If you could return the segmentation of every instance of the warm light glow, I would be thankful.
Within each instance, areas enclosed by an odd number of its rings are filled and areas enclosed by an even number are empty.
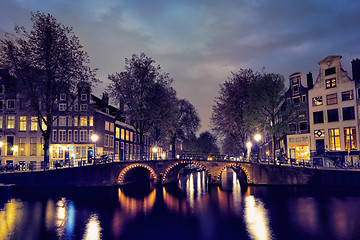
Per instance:
[[[97,214],[92,214],[90,217],[89,221],[86,226],[86,230],[85,234],[83,238],[85,240],[100,240],[101,238],[101,232],[102,228],[101,228],[99,219]]]
[[[65,146],[63,146],[62,149],[63,150],[65,151],[69,149]]]
[[[252,144],[251,142],[247,142],[246,146],[248,147],[246,148],[251,148]]]
[[[95,134],[94,133],[91,137],[91,139],[94,143],[95,142],[100,138]]]
[[[260,134],[256,134],[254,137],[255,141],[258,142],[261,140],[261,135]]]
[[[1,141],[0,142],[0,147],[2,147],[4,143]]]
[[[17,152],[18,152],[18,146],[13,146],[11,149],[12,151]]]
[[[152,150],[155,154],[158,150],[157,147],[153,147]]]

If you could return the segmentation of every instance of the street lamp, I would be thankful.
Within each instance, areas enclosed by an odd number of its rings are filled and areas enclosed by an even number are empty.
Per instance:
[[[94,134],[91,136],[92,143],[93,141],[94,143],[93,159],[95,164],[95,160],[96,146],[96,142],[99,138],[98,135]]]
[[[252,144],[250,141],[248,143],[247,141],[246,147],[247,145],[248,159],[250,162],[250,155]]]
[[[261,139],[261,135],[260,134],[256,134],[254,137],[254,138],[257,143],[257,163],[259,160],[259,145],[258,144]]]
[[[157,153],[158,149],[155,145],[152,149],[153,152],[155,157],[155,160],[157,160]]]

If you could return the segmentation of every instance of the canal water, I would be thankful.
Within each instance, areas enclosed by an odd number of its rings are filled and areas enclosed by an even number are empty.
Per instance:
[[[86,239],[181,240],[210,240],[243,239],[262,240],[277,239],[281,240],[304,239],[334,239],[339,240],[360,239],[360,189],[305,187],[253,186],[245,190],[241,188],[236,176],[231,170],[222,175],[223,182],[221,186],[208,186],[206,172],[188,172],[180,176],[179,183],[163,187],[154,187],[150,182],[118,188],[51,189],[33,190],[0,191],[0,239],[77,239]]]

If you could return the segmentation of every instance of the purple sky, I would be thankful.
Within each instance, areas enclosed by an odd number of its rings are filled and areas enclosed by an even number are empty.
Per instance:
[[[107,74],[124,71],[124,58],[130,58],[133,53],[144,52],[155,60],[174,80],[173,86],[176,90],[179,98],[186,98],[196,107],[201,119],[201,131],[209,130],[210,117],[215,96],[218,96],[219,85],[231,76],[231,71],[236,71],[240,68],[250,68],[260,71],[264,68],[266,72],[281,73],[288,81],[288,76],[295,72],[312,73],[315,79],[318,73],[318,62],[329,55],[342,55],[343,68],[351,74],[351,59],[360,58],[360,1],[356,0],[333,1],[329,0],[233,0],[203,0],[197,1],[161,0],[124,1],[116,0],[2,0],[0,6],[0,37],[5,32],[12,32],[15,23],[30,28],[30,12],[39,11],[52,14],[59,22],[72,27],[90,57],[92,67],[98,68],[98,78],[104,82],[93,91],[100,97],[108,83]]]

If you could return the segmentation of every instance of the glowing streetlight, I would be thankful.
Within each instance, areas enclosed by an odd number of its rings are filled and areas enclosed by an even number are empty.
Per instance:
[[[96,147],[96,142],[99,138],[98,135],[94,134],[91,136],[92,143],[93,141],[94,143],[94,150],[93,154],[94,160],[95,162]]]
[[[261,140],[261,135],[260,134],[256,134],[254,137],[254,139],[257,143],[258,142]]]
[[[1,141],[0,142],[0,147],[2,147],[4,143]]]
[[[250,155],[252,144],[250,141],[249,142],[248,141],[246,145],[247,147],[247,151],[249,162],[250,160]]]
[[[249,140],[249,142],[247,142],[246,146],[248,146],[246,147],[250,149],[252,146],[252,144]]]

